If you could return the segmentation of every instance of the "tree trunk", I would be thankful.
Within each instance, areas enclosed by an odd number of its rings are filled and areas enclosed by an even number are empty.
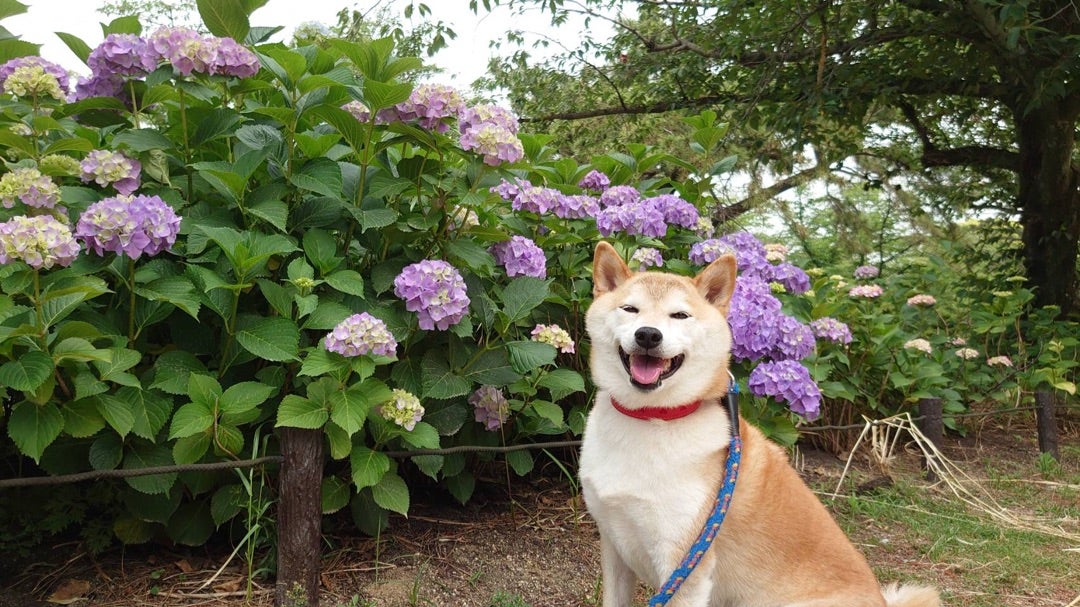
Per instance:
[[[1014,109],[1020,160],[1018,180],[1025,268],[1029,286],[1035,289],[1035,306],[1059,306],[1061,317],[1080,310],[1078,302],[1076,265],[1080,240],[1080,196],[1078,192],[1077,171],[1072,162],[1075,145],[1075,129],[1078,112],[1071,101],[1046,102],[1032,110],[1025,99]]]
[[[321,431],[284,427],[279,430],[283,459],[280,476],[280,490],[278,512],[278,570],[274,607],[318,607],[318,589],[320,569],[321,527],[321,487],[323,468],[323,440]]]

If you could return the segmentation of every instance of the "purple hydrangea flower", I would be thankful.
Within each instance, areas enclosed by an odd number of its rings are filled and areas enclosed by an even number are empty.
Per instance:
[[[167,203],[157,196],[138,195],[134,196],[117,196],[104,199],[92,205],[80,216],[76,228],[76,236],[83,240],[97,255],[103,256],[107,251],[137,259],[142,255],[153,256],[169,248],[175,241],[182,220]]]
[[[101,74],[92,74],[89,78],[85,77],[78,79],[72,99],[76,101],[94,97],[110,97],[125,98],[126,93],[123,86],[124,82],[122,77],[112,73],[103,73]]]
[[[36,269],[48,269],[56,265],[69,266],[79,254],[80,249],[68,226],[49,214],[36,216],[17,216],[0,224],[0,264],[21,261]]]
[[[492,123],[482,123],[461,131],[460,140],[460,147],[467,151],[473,151],[483,156],[484,163],[490,166],[497,166],[505,162],[515,162],[524,156],[523,145],[514,132],[498,124]]]
[[[406,302],[406,309],[417,313],[420,327],[426,330],[438,329],[445,330],[461,321],[468,311],[470,300],[467,294],[464,280],[458,271],[447,262],[439,260],[424,260],[405,267],[394,280],[395,294]]]
[[[531,212],[539,214],[544,214],[559,206],[563,194],[555,189],[532,185],[525,182],[521,182],[517,195],[513,199],[511,204],[512,210]]]
[[[43,175],[38,169],[30,167],[19,167],[3,175],[0,179],[0,203],[5,208],[13,208],[16,198],[28,207],[47,209],[55,208],[60,199],[60,189],[47,175]]]
[[[804,293],[810,289],[810,278],[802,269],[788,262],[784,262],[771,267],[771,280],[784,286],[785,290],[790,293],[797,295]]]
[[[620,185],[606,189],[601,195],[599,200],[601,207],[618,206],[636,203],[641,200],[641,194],[635,187]]]
[[[484,385],[479,388],[467,399],[468,403],[474,406],[475,421],[484,424],[487,430],[492,431],[501,427],[508,418],[509,410],[508,402],[499,387],[488,385]]]
[[[371,354],[390,357],[395,355],[397,343],[383,321],[364,312],[350,316],[341,322],[325,337],[324,343],[326,350],[350,357]]]
[[[760,396],[768,396],[787,403],[791,411],[809,420],[815,419],[820,414],[821,395],[820,390],[811,378],[807,369],[793,359],[784,361],[764,362],[755,367],[748,377],[748,386],[752,394]]]
[[[739,274],[755,276],[767,281],[772,279],[772,264],[766,259],[767,253],[766,246],[749,232],[742,231],[728,234],[717,239],[722,243],[726,245],[735,253],[738,265]]]
[[[494,255],[498,264],[504,266],[508,277],[527,276],[538,278],[546,278],[546,258],[543,250],[530,239],[516,234],[510,240],[497,243],[490,248],[490,252]]]
[[[140,185],[141,163],[121,153],[108,150],[92,150],[81,163],[81,178],[84,183],[92,181],[103,187],[112,184],[118,193],[125,195],[131,195]]]
[[[665,218],[663,209],[652,199],[647,199],[625,204],[608,206],[599,211],[596,216],[597,227],[601,235],[606,237],[616,232],[623,232],[629,235],[643,235],[661,239],[666,235],[668,226]]]
[[[498,195],[505,201],[513,201],[519,194],[522,189],[532,187],[532,184],[519,178],[515,178],[513,182],[502,179],[498,185],[491,187],[489,191]]]
[[[353,100],[341,106],[341,109],[348,111],[351,114],[360,122],[367,122],[371,116],[369,106],[358,100]]]
[[[568,219],[577,219],[589,217],[595,217],[600,211],[598,200],[594,197],[581,194],[576,195],[560,195],[556,201],[556,205],[552,210],[557,217]]]
[[[728,317],[733,339],[732,354],[737,360],[756,360],[767,358],[775,360],[800,359],[810,354],[814,346],[814,338],[810,327],[781,311],[782,304],[773,294],[767,283],[753,276],[739,276],[736,281]]]
[[[38,67],[42,68],[44,72],[54,77],[62,91],[67,92],[70,86],[70,78],[68,72],[61,66],[37,56],[25,56],[12,59],[0,65],[0,87],[18,68],[29,67]]]
[[[636,250],[630,259],[637,262],[639,271],[644,271],[651,267],[662,267],[663,261],[661,252],[654,248],[644,247]]]
[[[449,128],[448,119],[455,118],[461,113],[465,106],[460,94],[452,87],[434,84],[423,84],[415,88],[407,100],[395,106],[396,113],[399,120],[407,122],[416,121],[424,128],[444,133]]]
[[[864,265],[856,268],[853,274],[856,279],[869,279],[877,277],[880,272],[879,268],[869,265]]]
[[[853,338],[851,331],[848,325],[832,317],[823,317],[811,321],[810,327],[816,337],[829,340],[836,343],[846,344],[850,344]]]
[[[518,119],[512,112],[500,106],[492,104],[481,104],[465,108],[459,114],[459,129],[462,133],[478,127],[483,124],[491,124],[499,126],[514,134],[518,133],[519,127]]]
[[[260,66],[258,58],[252,51],[228,37],[213,37],[207,43],[213,47],[213,59],[208,66],[208,73],[212,75],[221,75],[242,78],[251,77],[258,73]]]
[[[111,74],[125,76],[143,76],[156,68],[157,62],[146,40],[134,34],[114,34],[108,35],[102,43],[91,52],[87,60],[87,64],[94,74]]]
[[[693,263],[699,265],[706,265],[717,259],[727,253],[735,253],[731,246],[718,239],[708,239],[692,245],[689,254],[689,260]]]
[[[662,194],[655,197],[649,198],[645,202],[656,205],[661,211],[666,222],[686,228],[693,228],[697,224],[699,217],[698,210],[689,202],[673,194]]]
[[[602,191],[606,189],[610,186],[610,180],[606,174],[596,170],[592,170],[579,181],[578,186],[584,189],[598,191]]]

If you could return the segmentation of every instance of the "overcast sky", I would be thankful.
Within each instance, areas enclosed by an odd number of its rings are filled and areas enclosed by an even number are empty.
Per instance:
[[[507,29],[514,27],[530,30],[562,39],[569,46],[580,38],[576,26],[561,27],[557,32],[546,26],[550,15],[537,13],[524,27],[521,18],[513,18],[506,9],[475,15],[468,9],[469,0],[425,0],[435,17],[447,23],[458,35],[449,48],[427,61],[444,68],[447,72],[433,79],[463,89],[483,75],[492,52],[488,47],[489,40],[503,38]],[[82,74],[88,74],[88,70],[52,32],[64,32],[76,35],[93,47],[103,39],[100,23],[109,20],[97,12],[102,0],[21,0],[30,7],[28,13],[5,19],[3,25],[27,41],[42,44],[41,56]],[[336,13],[343,8],[361,5],[367,7],[373,3],[345,0],[270,0],[250,17],[253,26],[286,26],[287,31],[283,40],[290,38],[292,28],[303,22],[316,21],[331,25],[336,24]],[[383,0],[401,9],[409,0]]]

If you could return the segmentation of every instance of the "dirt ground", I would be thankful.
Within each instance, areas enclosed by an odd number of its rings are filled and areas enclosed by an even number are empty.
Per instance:
[[[429,606],[494,607],[590,607],[600,605],[598,532],[566,479],[552,473],[510,483],[491,479],[478,489],[478,498],[463,507],[436,497],[416,496],[408,519],[397,517],[379,542],[330,528],[325,546],[320,604],[324,607],[406,607]],[[0,580],[0,607],[41,607],[58,604],[116,607],[166,606],[261,607],[272,605],[271,581],[259,581],[251,594],[245,593],[245,576],[238,563],[213,576],[228,556],[227,547],[193,550],[136,547],[91,557],[76,546],[60,546],[11,580]],[[1036,470],[1035,432],[1027,421],[1017,416],[979,424],[964,438],[946,438],[945,455],[978,476],[985,474],[987,461],[997,469]],[[832,507],[856,544],[864,547],[872,564],[879,570],[917,572],[914,577],[952,591],[951,605],[965,605],[964,592],[977,593],[977,588],[965,589],[950,567],[927,560],[924,549],[903,545],[905,534],[887,526],[843,518],[855,516],[841,504]],[[802,448],[796,461],[812,487],[829,491],[837,481],[846,461],[823,452]],[[1064,607],[1079,606],[1080,580],[1061,580],[1059,588],[1049,588],[1043,599],[1003,596],[998,604],[1007,607],[1054,605]],[[1063,427],[1062,444],[1069,445],[1061,465],[1074,479],[1080,468],[1080,415],[1074,414]],[[902,450],[891,464],[893,477],[931,492],[935,490],[922,480],[917,456]],[[856,477],[866,481],[865,491],[872,491],[881,474],[863,457],[855,457]],[[899,544],[886,551],[873,551],[884,536]],[[1049,485],[1046,499],[1061,499]],[[638,598],[648,599],[642,587]]]

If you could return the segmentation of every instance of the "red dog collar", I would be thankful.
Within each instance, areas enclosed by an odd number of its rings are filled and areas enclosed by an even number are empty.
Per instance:
[[[611,402],[614,408],[621,413],[630,417],[643,420],[652,420],[654,419],[668,421],[678,419],[689,415],[696,411],[702,404],[701,400],[696,401],[677,407],[647,407],[636,409],[630,409],[626,407],[612,398]]]

